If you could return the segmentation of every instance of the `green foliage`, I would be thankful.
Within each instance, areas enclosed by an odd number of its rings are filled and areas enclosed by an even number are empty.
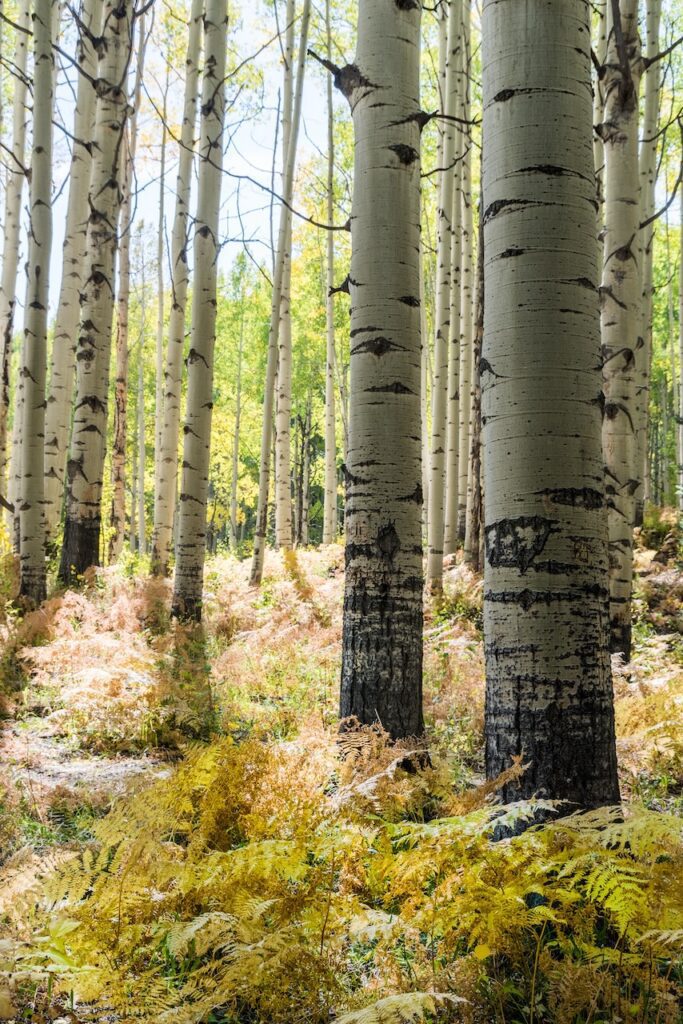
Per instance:
[[[681,824],[667,815],[607,808],[514,833],[553,806],[539,801],[496,808],[487,803],[491,786],[469,797],[455,813],[434,765],[416,770],[416,751],[391,747],[376,729],[346,737],[340,760],[333,736],[307,731],[293,742],[266,745],[256,736],[238,745],[226,738],[194,751],[171,777],[123,803],[95,827],[95,844],[60,871],[43,912],[60,907],[50,926],[60,937],[22,948],[20,963],[53,967],[60,954],[59,982],[85,1000],[99,999],[122,1019],[187,1024],[210,1020],[282,1024],[328,1021],[333,1013],[348,1023],[414,1021],[434,1013],[448,1021],[571,1022],[629,1020],[675,1023],[678,1012],[683,909]],[[425,818],[427,805],[447,816]]]

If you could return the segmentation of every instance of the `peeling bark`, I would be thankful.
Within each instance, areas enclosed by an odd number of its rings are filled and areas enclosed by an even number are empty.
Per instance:
[[[486,548],[484,611],[486,674],[486,756],[488,777],[496,777],[519,754],[531,765],[518,784],[503,789],[504,800],[540,795],[587,807],[618,801],[607,613],[607,537],[601,445],[599,314],[596,288],[583,286],[597,274],[597,240],[591,122],[589,3],[585,0],[485,0],[483,11],[484,138],[483,165],[486,300],[481,368]],[[544,164],[565,169],[561,175],[535,169]],[[512,246],[521,251],[515,259],[499,258]]]

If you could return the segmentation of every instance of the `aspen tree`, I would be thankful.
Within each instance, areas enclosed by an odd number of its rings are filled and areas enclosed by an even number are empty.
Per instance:
[[[32,21],[34,62],[33,69],[33,133],[29,198],[29,242],[27,266],[28,277],[21,373],[24,384],[22,431],[21,485],[19,509],[20,523],[20,591],[31,603],[37,605],[46,598],[45,526],[43,502],[44,489],[45,396],[49,284],[49,268],[52,234],[52,131],[53,85],[52,25],[54,0],[35,0]]]
[[[7,164],[3,229],[2,273],[0,277],[0,495],[5,493],[7,442],[7,422],[10,398],[10,363],[16,299],[16,285],[20,254],[21,208],[25,174],[25,138],[27,114],[26,107],[28,34],[20,29],[29,27],[29,0],[22,0],[17,19],[16,43],[13,58],[14,78],[12,104],[12,129],[11,156]]]
[[[457,503],[457,518],[456,531],[458,542],[465,540],[468,479],[470,462],[470,417],[472,401],[473,355],[473,307],[472,302],[473,272],[472,268],[473,252],[472,173],[472,150],[471,135],[465,123],[462,128],[463,146],[462,185],[462,206],[461,294],[459,343],[460,348],[459,373],[459,437]],[[471,4],[470,0],[464,0],[463,9],[462,63],[462,117],[466,123],[470,118]]]
[[[336,452],[335,370],[334,277],[334,235],[332,231],[327,231],[327,259],[326,336],[327,342],[325,388],[325,458],[323,544],[330,544],[337,539],[337,477]],[[327,139],[328,143],[327,166],[327,214],[328,224],[332,225],[334,216],[334,115],[332,95],[332,78],[327,76]],[[327,50],[327,60],[332,61],[332,50],[330,12],[330,0],[326,0],[325,15]]]
[[[164,375],[163,414],[158,465],[158,485],[155,489],[154,526],[151,555],[152,572],[159,575],[168,574],[176,501],[178,466],[178,444],[186,306],[189,277],[187,253],[189,212],[197,110],[199,62],[203,0],[192,0],[188,33],[183,114],[180,139],[174,217],[171,241],[171,282],[172,294]]]
[[[351,369],[349,442],[346,477],[346,566],[340,711],[342,718],[354,716],[363,723],[380,723],[393,738],[422,734],[422,599],[423,583],[421,523],[422,493],[420,422],[420,151],[419,58],[421,6],[417,0],[360,0],[356,62],[336,71],[335,82],[350,102],[354,126],[354,192],[351,222],[352,254],[349,282],[351,301]]]
[[[146,452],[145,424],[144,389],[144,333],[145,327],[143,319],[139,356],[137,390],[137,457],[138,469],[137,474],[138,522],[138,553],[145,556],[147,550],[146,535],[145,480]]]
[[[481,474],[481,354],[483,339],[485,294],[484,287],[484,269],[483,206],[480,200],[476,284],[475,288],[476,306],[476,315],[474,323],[473,348],[473,376],[472,399],[470,414],[470,449],[468,481],[465,538],[464,545],[464,562],[481,571],[483,565],[480,561],[482,505]]]
[[[273,413],[276,372],[278,367],[281,303],[286,273],[286,263],[287,245],[291,214],[284,202],[281,207],[274,273],[263,411],[263,418],[259,470],[259,485],[253,554],[250,581],[252,585],[260,585],[263,572],[268,516],[268,501],[270,478],[270,458],[273,430]],[[304,0],[301,27],[299,61],[291,122],[291,130],[287,142],[282,190],[285,201],[291,203],[303,88],[303,71],[310,14],[310,0]],[[289,489],[289,469],[286,476]]]
[[[99,564],[102,490],[107,424],[109,371],[112,334],[115,262],[118,243],[118,215],[121,201],[120,152],[127,115],[126,74],[131,52],[133,13],[132,0],[106,0],[103,21],[102,51],[98,71],[93,154],[88,199],[88,217],[80,318],[76,357],[77,367],[76,400],[71,444],[67,468],[67,493],[64,537],[59,575],[62,582],[69,582],[92,565]]]
[[[205,60],[202,80],[199,178],[193,254],[194,272],[190,348],[187,359],[188,387],[184,429],[183,457],[173,597],[173,613],[181,618],[201,619],[206,533],[206,517],[213,394],[213,372],[217,301],[216,295],[217,281],[218,228],[222,177],[225,92],[227,0],[207,0],[204,27]]]
[[[98,57],[95,42],[101,33],[102,4],[93,0],[85,0],[80,13],[82,28],[79,33],[77,56],[80,70],[76,87],[76,98],[65,233],[62,255],[62,278],[55,320],[50,379],[47,396],[45,435],[45,510],[48,541],[52,538],[59,522],[65,485],[65,470],[69,441],[75,377],[75,359],[80,307],[80,296],[84,279],[86,229],[88,220],[88,190],[92,160],[92,142],[96,95],[91,81],[97,76]]]
[[[678,442],[679,462],[677,475],[678,489],[678,507],[683,511],[683,189],[680,193],[679,217],[680,221],[679,238],[680,245],[679,250],[679,340],[679,383],[678,406]]]
[[[170,61],[167,61],[162,113],[162,133],[160,158],[157,236],[157,317],[155,359],[155,398],[154,421],[154,496],[160,490],[161,459],[161,438],[163,426],[164,375],[164,317],[165,313],[164,294],[164,269],[165,189],[167,135],[167,116],[170,69]]]
[[[275,487],[276,541],[278,546],[284,549],[291,547],[293,538],[291,485],[292,351],[291,309],[291,285],[292,212],[290,208],[293,196],[293,177],[287,192],[283,191],[284,204],[282,212],[286,222],[283,248],[280,257],[283,261],[283,268],[280,305],[280,325],[278,343],[277,396],[275,425]],[[310,0],[304,0],[296,74],[295,81],[292,66],[291,43],[288,39],[285,92],[290,98],[284,109],[283,124],[283,165],[288,163],[290,146],[296,143],[299,127],[293,123],[293,118],[300,118],[310,9]],[[290,2],[288,9],[292,31],[294,18],[294,4]],[[297,92],[293,104],[294,88]]]
[[[240,431],[242,407],[242,371],[244,336],[244,304],[245,300],[244,287],[244,268],[243,266],[240,293],[240,320],[235,400],[235,425],[233,443],[231,477],[230,524],[230,548],[234,553],[237,549],[237,505]]]
[[[114,561],[122,553],[125,535],[125,492],[127,428],[129,340],[130,256],[130,245],[133,211],[133,186],[137,145],[137,118],[140,102],[147,38],[145,32],[145,14],[140,17],[137,64],[133,98],[133,107],[127,129],[127,145],[122,146],[122,157],[124,164],[122,175],[123,197],[120,213],[120,231],[118,289],[116,305],[117,315],[114,435],[112,453],[112,504],[110,521],[112,529],[109,544],[109,562]]]
[[[445,64],[445,112],[447,116],[443,133],[437,226],[437,276],[435,306],[434,372],[432,382],[432,422],[431,429],[427,575],[430,588],[437,593],[442,589],[447,477],[446,462],[448,443],[448,409],[453,396],[450,392],[449,350],[455,328],[451,312],[452,268],[452,247],[459,244],[459,219],[452,216],[459,200],[455,201],[457,171],[454,167],[458,129],[451,118],[459,116],[459,89],[461,82],[459,63],[462,14],[462,0],[450,0],[448,7],[448,31]]]
[[[636,358],[636,463],[641,486],[636,494],[635,526],[642,522],[647,461],[647,435],[649,415],[649,385],[652,359],[653,265],[655,226],[654,222],[646,225],[639,233],[638,257],[641,275],[641,321]],[[640,222],[648,221],[655,214],[655,190],[657,174],[657,133],[661,75],[660,63],[656,61],[644,70],[644,113],[639,160],[640,190]],[[658,54],[662,0],[648,0],[646,11],[646,59]]]
[[[609,522],[610,599],[611,649],[629,659],[631,647],[631,601],[633,562],[634,497],[641,485],[642,467],[637,465],[636,426],[636,372],[641,321],[640,275],[637,260],[637,243],[640,219],[638,160],[638,89],[641,69],[637,0],[613,0],[613,30],[610,34],[605,80],[605,120],[601,127],[605,156],[605,230],[602,281],[602,334],[604,409],[603,438]]]
[[[593,85],[593,141],[594,167],[596,176],[597,198],[599,206],[603,203],[604,152],[599,127],[603,121],[604,105],[604,90],[603,81],[607,51],[608,20],[611,27],[611,18],[608,18],[611,0],[599,0],[596,4],[597,10],[597,29],[594,49],[597,59],[598,68],[594,74]]]
[[[618,802],[610,660],[607,645],[607,534],[602,460],[595,187],[591,133],[590,10],[589,0],[484,0],[482,20],[484,104],[483,190],[485,293],[484,347],[481,365],[486,550],[484,612],[486,672],[486,760],[488,777],[494,777],[522,754],[529,767],[518,785],[503,787],[504,800],[539,795],[586,807]]]

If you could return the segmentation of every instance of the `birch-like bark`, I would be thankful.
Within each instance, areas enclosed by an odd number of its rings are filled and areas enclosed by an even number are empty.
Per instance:
[[[274,273],[268,352],[264,393],[262,435],[261,440],[258,500],[250,581],[252,585],[260,585],[263,572],[268,518],[268,502],[270,479],[270,458],[273,430],[273,408],[280,339],[281,298],[286,274],[285,259],[287,248],[288,230],[291,230],[291,213],[283,203],[281,207]],[[310,13],[310,0],[304,0],[301,29],[301,40],[296,90],[291,121],[291,131],[285,145],[286,157],[283,178],[283,198],[293,196],[293,184],[303,87],[303,66]],[[288,470],[285,484],[290,487]],[[291,504],[290,500],[290,524],[291,528]]]
[[[653,264],[655,223],[650,223],[639,232],[638,254],[641,276],[641,322],[636,361],[636,456],[639,479],[642,473],[642,485],[636,494],[635,526],[642,523],[647,477],[647,436],[649,416],[650,377],[652,358],[653,280]],[[660,62],[656,61],[644,71],[644,115],[642,127],[642,141],[639,154],[640,196],[640,220],[645,221],[655,214],[655,192],[657,173],[657,132],[661,78]],[[648,0],[646,15],[646,57],[654,57],[659,51],[659,35],[662,0]]]
[[[10,396],[10,365],[16,296],[16,287],[20,253],[21,208],[24,183],[27,79],[26,74],[29,36],[23,31],[17,29],[15,50],[13,57],[14,76],[12,106],[12,128],[11,155],[7,165],[5,191],[5,205],[3,223],[3,249],[2,272],[0,279],[0,494],[5,494],[7,464],[7,424]],[[17,24],[22,28],[29,28],[29,0],[23,0],[17,16]]]
[[[608,9],[612,0],[599,0],[596,4],[597,10],[597,28],[594,49],[600,71],[593,74],[593,144],[594,164],[596,179],[597,201],[600,209],[604,198],[603,186],[604,168],[604,152],[601,135],[596,129],[603,122],[605,96],[604,98],[603,71],[607,56],[608,14]]]
[[[137,393],[137,461],[138,465],[137,480],[138,514],[138,553],[145,556],[147,547],[146,540],[145,478],[146,460],[145,418],[144,395],[144,322],[143,320],[138,370]]]
[[[33,69],[33,133],[29,198],[29,242],[27,266],[28,278],[21,374],[24,384],[22,427],[22,476],[19,506],[20,528],[20,592],[31,604],[36,605],[46,598],[46,564],[45,523],[43,503],[44,487],[45,397],[50,258],[52,234],[52,139],[53,75],[52,27],[54,0],[34,0],[32,23],[34,60]]]
[[[85,0],[79,15],[85,29],[80,31],[77,55],[79,67],[83,73],[78,75],[68,196],[65,233],[62,255],[62,277],[55,322],[51,361],[51,373],[47,397],[45,432],[45,509],[48,543],[53,536],[60,518],[65,484],[65,471],[71,423],[75,374],[76,341],[78,330],[81,293],[84,281],[86,231],[88,220],[88,192],[92,161],[92,148],[96,95],[91,80],[97,76],[98,56],[93,42],[101,33],[102,4],[93,0]]]
[[[420,251],[420,320],[421,354],[420,404],[421,418],[423,507],[422,513],[423,529],[424,538],[428,537],[429,517],[430,457],[430,442],[428,412],[429,372],[430,359],[429,342],[429,332],[427,316],[427,297],[425,283],[425,260],[424,249],[421,242]]]
[[[588,0],[483,0],[485,314],[482,389],[486,555],[484,587],[484,625],[487,684],[486,725],[487,775],[494,778],[519,755],[530,765],[519,784],[504,786],[503,800],[540,795],[585,807],[618,803],[610,661],[607,646],[607,532],[601,441],[597,232],[591,127],[590,6]]]
[[[609,527],[611,649],[629,659],[631,647],[631,606],[635,496],[642,482],[642,466],[637,464],[636,421],[636,373],[641,322],[641,293],[637,246],[640,218],[638,162],[638,89],[641,69],[637,0],[621,0],[619,20],[615,13],[614,29],[610,36],[605,84],[605,120],[601,128],[605,154],[605,232],[602,283],[602,334],[604,409],[603,435]]]
[[[133,210],[133,188],[137,143],[137,117],[140,103],[147,38],[145,31],[145,15],[140,16],[137,63],[132,110],[127,129],[127,146],[123,145],[123,199],[120,212],[120,232],[118,286],[116,305],[117,315],[114,432],[111,467],[112,489],[112,500],[110,522],[112,530],[109,541],[108,562],[114,562],[122,553],[125,536],[125,487],[126,465],[129,345],[130,251]]]
[[[475,291],[476,303],[476,312],[473,337],[473,376],[472,399],[470,414],[470,450],[467,497],[466,524],[464,547],[464,561],[475,569],[480,570],[484,567],[480,562],[482,505],[481,470],[481,356],[483,340],[485,293],[484,284],[484,250],[483,205],[480,200],[476,283]]]
[[[168,340],[164,371],[163,416],[158,464],[158,484],[155,488],[154,525],[151,555],[151,570],[158,575],[168,575],[175,512],[178,470],[178,442],[180,418],[185,319],[189,275],[187,255],[189,210],[195,140],[201,27],[203,0],[192,0],[188,36],[183,117],[180,139],[173,227],[171,241],[171,276],[172,298],[168,329]]]
[[[161,444],[163,424],[164,376],[164,265],[165,196],[166,155],[167,135],[167,117],[170,65],[167,63],[162,113],[162,132],[160,162],[157,234],[157,321],[155,355],[155,399],[154,422],[154,490],[155,500],[160,487],[161,463]]]
[[[333,543],[337,537],[337,483],[336,440],[335,375],[334,272],[334,232],[327,231],[327,277],[326,322],[327,335],[325,403],[325,451],[323,545]],[[327,76],[327,127],[328,143],[327,166],[327,223],[332,225],[334,216],[334,115],[332,95],[332,78]],[[330,0],[326,0],[325,15],[327,50],[327,59],[332,62],[332,48],[330,14]]]
[[[679,380],[678,407],[678,441],[679,461],[677,477],[678,481],[678,507],[683,511],[683,190],[681,190],[679,212],[680,225],[679,276]]]
[[[213,396],[213,373],[217,299],[218,225],[222,179],[227,17],[227,0],[207,0],[204,23],[205,59],[202,83],[199,180],[193,256],[194,271],[191,339],[187,362],[188,372],[188,388],[184,430],[183,457],[173,601],[173,612],[178,617],[200,620],[202,610],[203,572],[206,543],[206,518]]]
[[[415,0],[360,0],[356,61],[338,72],[334,78],[349,100],[354,121],[354,191],[352,215],[350,428],[346,478],[346,567],[340,712],[343,719],[353,716],[365,724],[380,723],[393,738],[422,734],[422,604],[423,582],[421,524],[422,490],[420,426],[420,113],[419,86],[421,5]]]
[[[431,430],[427,577],[431,591],[438,592],[442,589],[445,526],[446,520],[447,461],[449,409],[453,400],[449,370],[449,352],[456,327],[452,318],[451,294],[453,285],[452,249],[460,243],[459,219],[453,212],[459,210],[459,191],[456,178],[460,164],[453,165],[458,153],[459,129],[453,121],[447,119],[444,126],[437,219],[437,276],[435,302],[434,374],[432,380],[432,419]],[[459,116],[459,90],[462,82],[461,59],[462,0],[451,0],[448,9],[448,33],[445,69],[445,113],[448,117]]]
[[[473,223],[472,200],[472,154],[471,133],[463,125],[462,210],[461,293],[460,330],[459,437],[457,507],[457,542],[464,542],[466,529],[467,494],[470,457],[470,419],[472,400],[473,351]],[[463,13],[463,96],[462,116],[466,120],[470,119],[471,27],[471,0],[464,0]]]
[[[230,548],[234,554],[237,550],[237,526],[239,455],[240,435],[242,404],[242,369],[244,334],[244,279],[241,284],[240,297],[240,329],[238,351],[238,359],[236,381],[235,406],[235,426],[233,442],[231,478],[230,529]]]
[[[292,354],[292,339],[290,301],[291,297],[291,269],[292,211],[286,205],[282,211],[286,221],[285,243],[281,255],[284,262],[280,306],[280,326],[278,348],[277,397],[275,425],[276,444],[275,467],[276,540],[278,548],[291,548],[293,539],[291,482]],[[310,9],[310,0],[304,0],[295,83],[292,83],[292,59],[288,51],[289,83],[285,90],[294,88],[291,124],[283,117],[283,138],[284,166],[289,160],[289,148],[296,143],[299,127],[293,120],[301,116],[301,99],[303,88]],[[287,191],[283,191],[284,202],[291,206],[293,195],[293,177]]]
[[[127,117],[126,72],[131,55],[133,0],[106,0],[98,72],[93,154],[88,199],[88,218],[79,330],[76,356],[77,368],[76,401],[71,444],[67,468],[67,493],[64,537],[59,575],[64,584],[83,574],[88,567],[99,564],[102,491],[107,425],[109,372],[111,348],[116,254],[118,246],[118,220],[121,198],[120,173],[120,153]]]

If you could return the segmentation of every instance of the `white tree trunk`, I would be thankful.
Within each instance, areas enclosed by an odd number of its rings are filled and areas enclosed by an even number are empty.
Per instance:
[[[98,57],[90,35],[97,38],[101,31],[102,4],[93,0],[85,0],[79,16],[87,30],[79,32],[78,63],[83,73],[78,75],[73,133],[74,137],[69,177],[69,190],[62,260],[63,269],[55,322],[51,361],[51,373],[47,397],[45,433],[45,510],[48,541],[53,537],[59,522],[65,485],[65,470],[71,422],[75,376],[75,359],[80,307],[80,295],[84,281],[86,231],[88,219],[88,192],[92,160],[92,149],[88,144],[93,136],[96,95],[90,79],[97,76]]]
[[[144,394],[144,322],[140,345],[140,356],[138,370],[137,395],[137,458],[138,470],[137,474],[138,520],[138,553],[145,556],[147,550],[146,537],[145,479],[146,459],[145,415]]]
[[[636,526],[642,521],[647,475],[647,440],[649,412],[650,377],[652,357],[653,283],[653,265],[655,224],[651,223],[640,231],[638,255],[641,274],[641,290],[642,316],[636,366],[636,455],[639,478],[642,474],[642,485],[636,494]],[[639,161],[641,193],[640,200],[640,220],[645,221],[655,214],[655,190],[657,174],[657,133],[661,76],[660,64],[656,61],[644,73],[644,113]],[[659,33],[661,14],[661,0],[648,0],[646,22],[646,56],[651,57],[659,53]]]
[[[274,274],[270,329],[264,395],[259,480],[259,488],[252,563],[250,581],[252,585],[260,585],[263,571],[268,517],[268,500],[270,477],[270,457],[273,429],[273,405],[280,341],[281,298],[286,277],[285,259],[291,227],[291,213],[283,203],[281,208]],[[304,0],[302,15],[299,63],[290,132],[285,149],[286,157],[283,178],[283,197],[291,202],[303,88],[303,70],[310,12],[310,0]],[[286,487],[289,494],[289,468],[286,475]],[[290,531],[291,527],[291,502],[287,501],[290,508]]]
[[[28,278],[21,374],[24,384],[22,427],[22,476],[19,507],[20,523],[20,591],[32,604],[37,605],[46,598],[46,564],[45,523],[43,502],[44,490],[45,397],[50,258],[52,235],[52,142],[53,76],[52,27],[54,0],[35,0],[32,22],[34,63],[33,72],[33,134],[29,202],[29,245],[27,267]]]
[[[20,254],[21,207],[24,182],[27,80],[26,76],[29,35],[18,29],[13,60],[15,75],[13,86],[11,156],[8,160],[5,189],[5,205],[3,223],[3,249],[2,272],[0,279],[0,494],[6,495],[7,424],[10,396],[10,382],[9,377],[15,306],[16,302],[16,285]],[[29,23],[29,0],[23,0],[16,20],[19,26],[27,28]]]
[[[158,465],[158,484],[155,488],[154,526],[150,567],[155,574],[164,575],[168,574],[176,501],[178,466],[178,447],[181,401],[182,369],[185,329],[185,317],[189,277],[187,256],[189,211],[195,138],[201,29],[203,0],[192,0],[188,38],[183,115],[180,140],[174,218],[171,242],[172,301],[169,318],[168,343],[165,362],[163,396],[163,418]]]
[[[467,491],[470,461],[470,427],[472,400],[473,365],[473,246],[472,169],[472,155],[471,134],[463,125],[462,212],[461,297],[460,324],[460,376],[458,481],[457,542],[464,542],[466,529]],[[469,81],[471,58],[471,11],[470,0],[464,0],[463,17],[463,116],[466,121],[470,119],[470,86]]]
[[[243,279],[240,294],[240,327],[235,402],[235,425],[233,443],[231,479],[230,528],[230,548],[234,554],[237,550],[237,521],[238,503],[237,499],[238,489],[239,456],[242,396],[242,369],[244,334],[244,306],[245,300]]]
[[[449,386],[449,353],[455,328],[451,315],[452,265],[452,246],[459,243],[459,224],[453,213],[457,208],[455,197],[458,165],[452,167],[458,154],[456,140],[461,136],[454,121],[446,120],[444,126],[437,219],[437,276],[435,306],[434,372],[432,382],[432,420],[431,429],[427,577],[430,588],[436,592],[441,591],[443,574],[444,534],[446,517],[446,459],[448,444],[448,417],[450,404],[454,397]],[[459,116],[459,91],[462,80],[461,63],[462,0],[451,0],[448,9],[448,33],[445,69],[445,113],[448,117]]]
[[[115,561],[122,553],[125,536],[125,491],[127,430],[129,340],[130,256],[133,210],[133,183],[135,179],[135,167],[137,143],[137,116],[140,103],[147,38],[145,32],[145,14],[140,17],[138,28],[139,34],[137,64],[133,100],[133,107],[127,129],[127,145],[122,146],[122,167],[123,199],[120,212],[120,234],[117,309],[116,360],[114,434],[111,465],[112,488],[111,533],[109,541],[109,562]]]
[[[154,423],[154,489],[155,501],[160,488],[161,464],[161,446],[163,426],[164,378],[164,269],[163,265],[165,248],[164,243],[165,221],[165,186],[167,131],[166,131],[170,68],[167,64],[162,114],[162,134],[160,159],[157,234],[157,322],[155,356],[155,400]]]
[[[420,105],[419,88],[421,4],[416,0],[360,0],[356,62],[338,71],[335,80],[349,100],[354,121],[354,190],[352,216],[350,429],[346,479],[346,566],[341,693],[341,717],[354,716],[365,724],[380,723],[393,738],[422,733],[422,604],[423,582],[421,523],[422,489],[420,422]]]
[[[601,430],[595,186],[591,133],[589,0],[483,0],[485,319],[482,376],[486,548],[484,619],[487,686],[486,731],[487,775],[494,777],[522,754],[529,767],[519,784],[504,787],[504,801],[536,794],[588,807],[619,802],[607,630],[607,544]]]
[[[678,507],[683,511],[683,190],[681,190],[679,210],[680,228],[679,237],[680,241],[679,260],[679,381],[678,406],[678,441],[679,461],[677,479],[678,477]]]
[[[121,198],[120,173],[120,152],[127,115],[125,73],[130,57],[132,33],[132,0],[106,0],[103,23],[102,52],[98,72],[93,155],[88,200],[88,219],[79,329],[76,358],[77,364],[76,404],[67,473],[66,515],[60,572],[62,582],[69,582],[93,565],[99,564],[102,491],[107,425],[109,370],[111,348],[116,256],[118,245],[117,225]]]
[[[333,543],[337,537],[337,490],[335,374],[334,273],[334,232],[327,231],[327,276],[326,321],[327,335],[325,403],[325,455],[323,545]],[[332,78],[327,76],[327,127],[328,143],[327,166],[327,223],[332,225],[334,216],[334,114],[332,96]],[[327,58],[332,61],[332,48],[330,14],[330,0],[326,0],[325,15],[326,24]]]
[[[636,458],[636,371],[641,323],[640,277],[637,262],[637,245],[640,217],[638,163],[638,89],[641,66],[637,18],[638,0],[621,0],[621,33],[616,25],[610,36],[605,87],[606,96],[605,119],[602,129],[605,154],[605,234],[602,282],[602,339],[605,410],[603,433],[609,524],[611,649],[629,659],[631,646],[631,603],[633,556],[634,497],[640,486],[643,471]],[[623,46],[618,43],[623,32]]]
[[[194,272],[190,350],[188,356],[188,388],[184,432],[183,458],[173,602],[174,615],[199,620],[202,611],[203,571],[206,543],[206,518],[213,396],[213,374],[217,300],[216,295],[219,216],[222,176],[225,87],[227,0],[207,0],[204,22],[205,34],[205,57],[202,87],[200,139],[200,164],[194,242]]]

